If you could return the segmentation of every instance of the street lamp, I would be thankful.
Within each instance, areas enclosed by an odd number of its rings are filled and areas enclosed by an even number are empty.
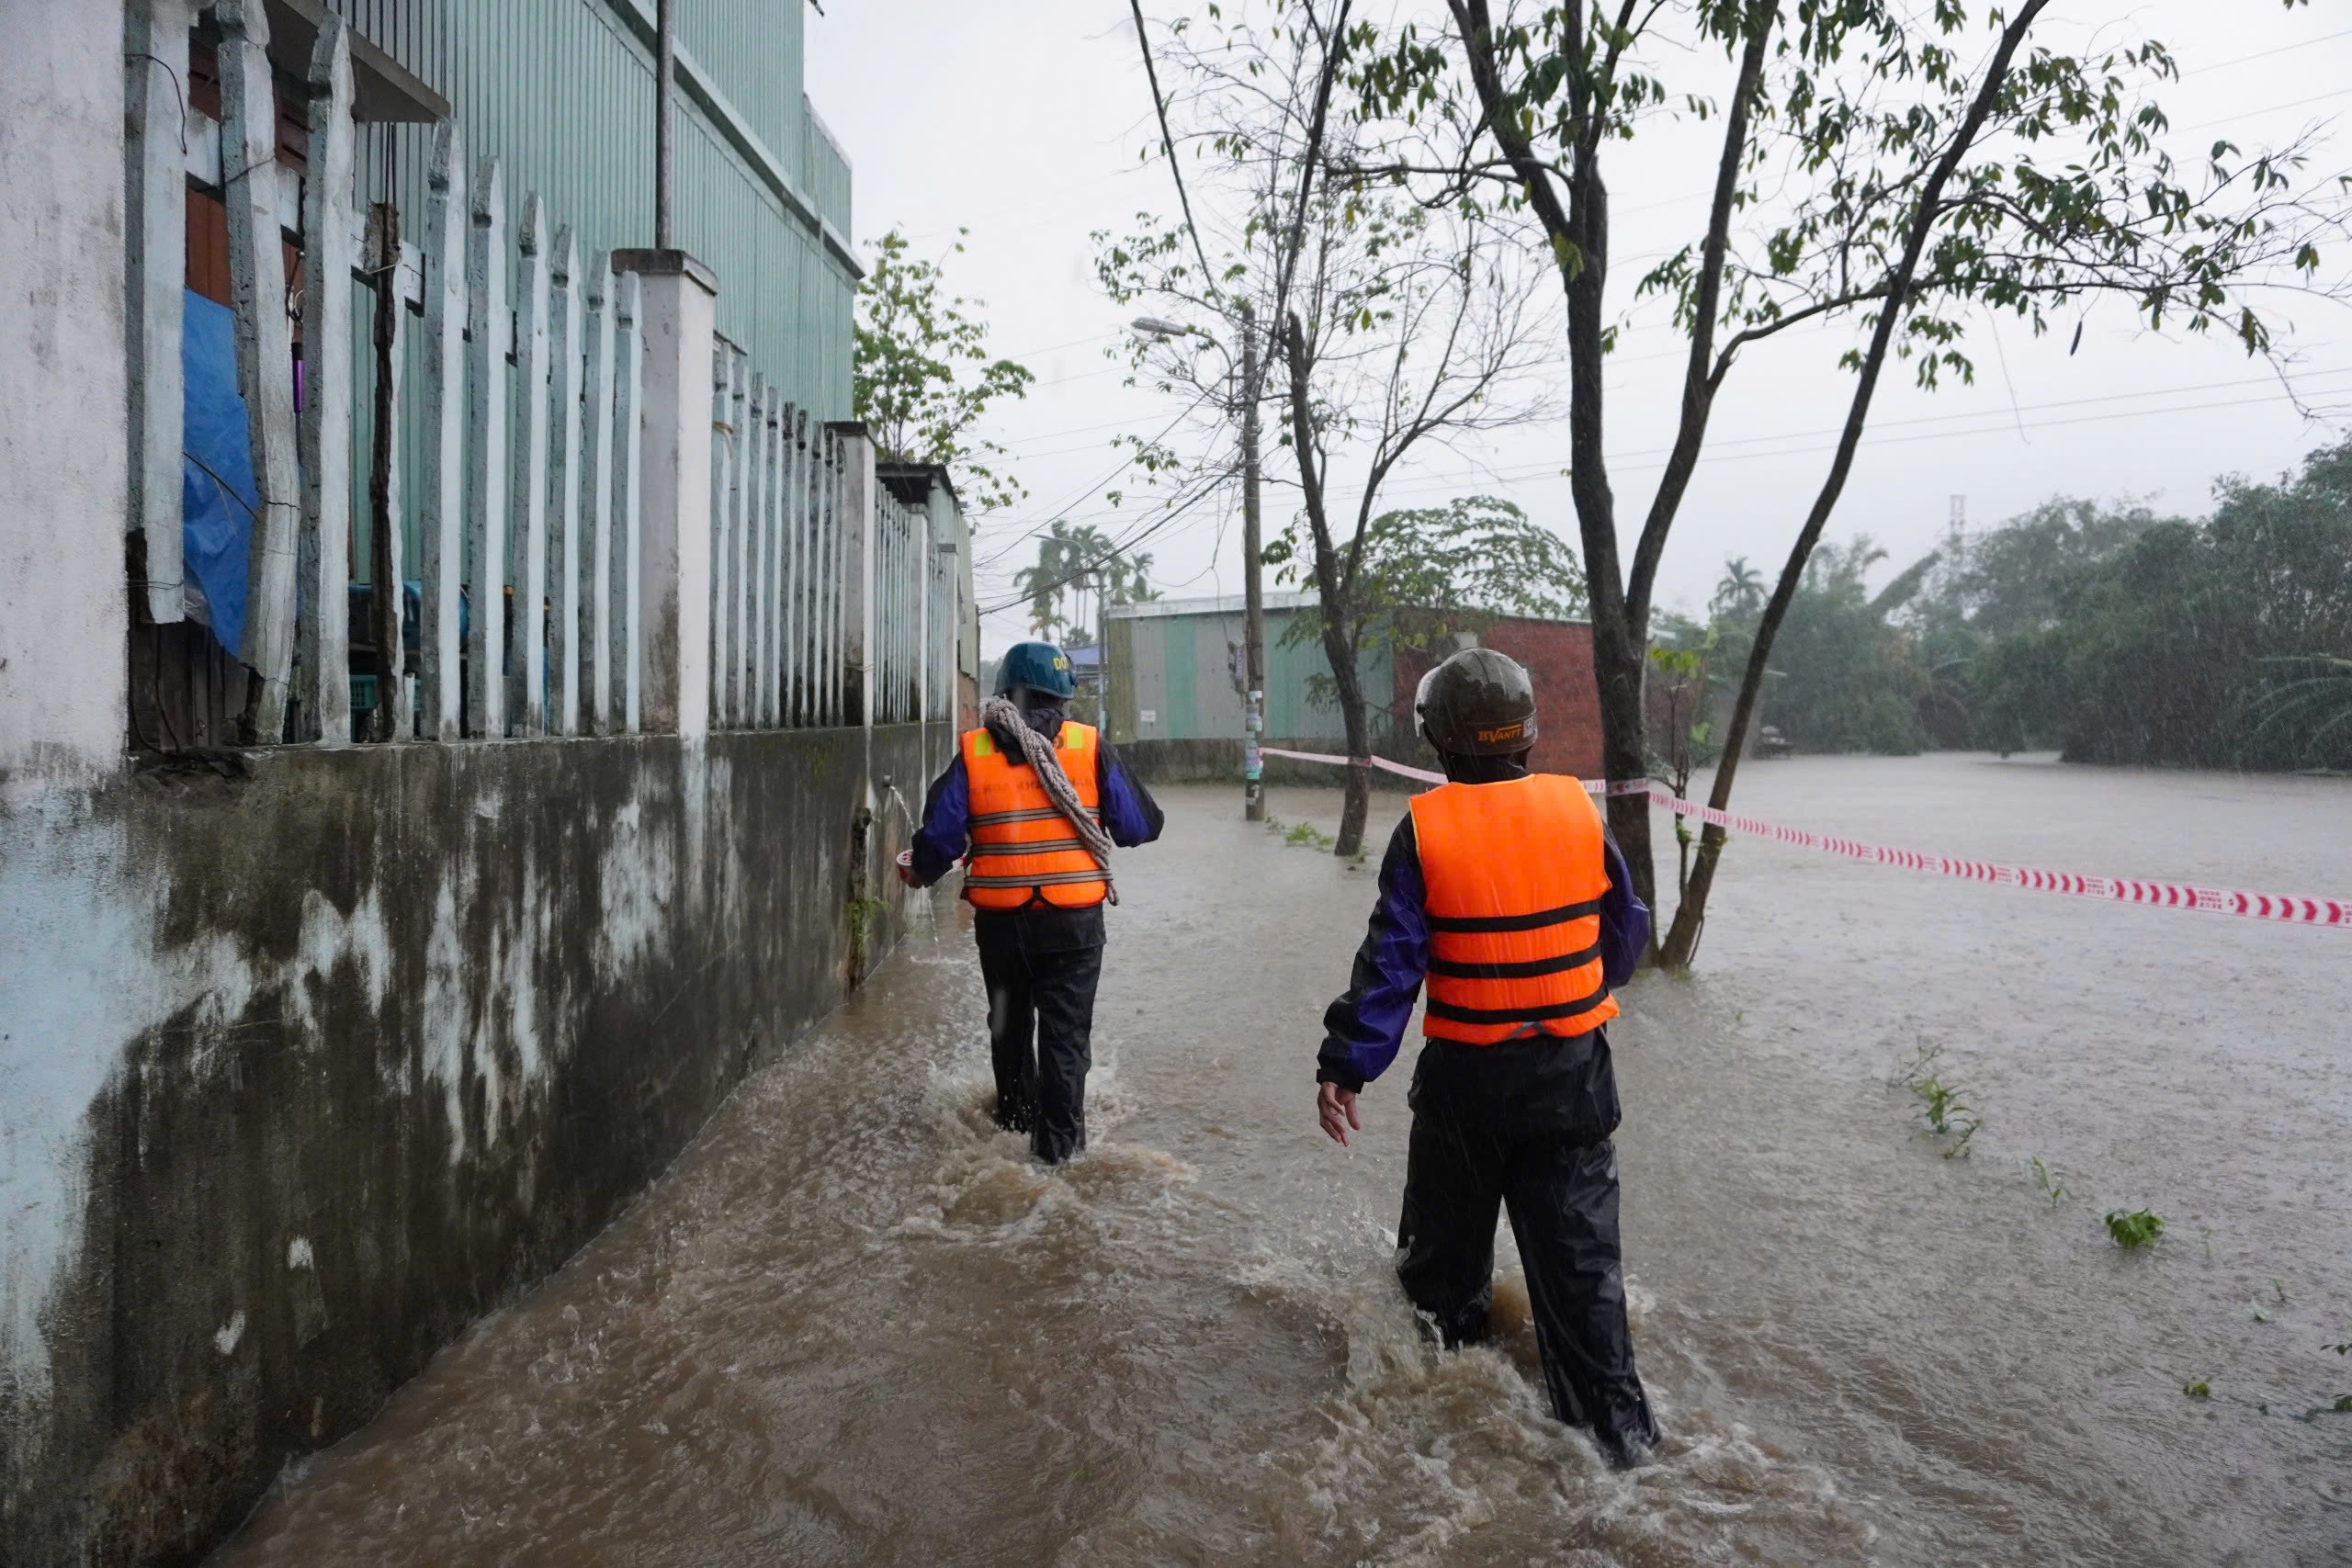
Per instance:
[[[1239,328],[1241,339],[1240,435],[1243,465],[1245,626],[1245,714],[1244,726],[1245,819],[1261,822],[1265,817],[1261,745],[1264,726],[1264,625],[1261,573],[1260,429],[1259,424],[1260,379],[1258,347],[1251,308],[1243,300]],[[1203,328],[1145,315],[1131,321],[1133,330],[1161,340],[1197,336],[1215,344],[1216,339]]]

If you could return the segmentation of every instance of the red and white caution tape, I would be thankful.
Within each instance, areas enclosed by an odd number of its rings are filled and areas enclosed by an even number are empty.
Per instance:
[[[1380,757],[1353,759],[1335,754],[1310,753],[1271,747],[1260,747],[1260,754],[1340,766],[1354,765],[1374,767],[1401,776],[1432,784],[1447,783],[1443,774],[1412,767]]]
[[[1595,795],[1645,795],[1657,806],[1714,826],[1796,846],[1883,865],[2041,892],[2290,923],[2352,930],[2352,898],[2329,898],[2251,892],[2141,879],[2106,877],[2009,865],[1871,844],[1860,840],[1790,828],[1700,805],[1644,781],[1584,780],[1583,786]],[[1444,775],[1376,758],[1358,761],[1419,781],[1442,784]],[[1264,748],[1264,754],[1346,766],[1348,758]]]

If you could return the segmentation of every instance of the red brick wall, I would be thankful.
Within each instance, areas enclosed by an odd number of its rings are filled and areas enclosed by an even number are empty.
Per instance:
[[[1531,761],[1534,770],[1587,778],[1600,777],[1602,766],[1600,714],[1592,660],[1590,627],[1584,624],[1510,619],[1493,624],[1478,641],[1517,660],[1530,670],[1536,688],[1539,738]],[[1400,649],[1395,661],[1396,713],[1408,716],[1418,682],[1433,661],[1429,654]]]

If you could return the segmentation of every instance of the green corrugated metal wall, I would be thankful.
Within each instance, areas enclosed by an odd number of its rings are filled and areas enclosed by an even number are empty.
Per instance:
[[[598,252],[652,243],[653,65],[649,47],[621,13],[633,0],[328,0],[333,8],[450,101],[472,163],[494,154],[503,161],[511,228],[518,223],[526,193],[538,191],[553,225],[572,224],[585,261]],[[817,419],[845,419],[851,414],[853,277],[687,91],[684,90],[676,96],[676,240],[718,275],[718,331],[750,353],[753,366]],[[680,0],[680,43],[841,238],[852,231],[848,162],[812,122],[803,88],[803,15],[797,0]],[[421,238],[430,127],[363,127],[360,199],[396,201],[407,238]],[[416,551],[414,469],[408,471],[411,560]]]
[[[801,167],[803,48],[806,0],[680,0],[677,9],[680,42],[716,81],[721,92],[750,122],[755,134],[793,171]]]
[[[1111,641],[1114,709],[1122,716],[1117,739],[1235,739],[1241,733],[1242,705],[1227,670],[1227,643],[1242,635],[1239,613],[1204,612],[1123,618],[1114,622]],[[1343,730],[1336,705],[1311,701],[1309,681],[1329,670],[1319,641],[1285,645],[1283,637],[1295,612],[1272,607],[1266,612],[1267,733],[1270,739],[1337,738]],[[1374,735],[1381,733],[1393,677],[1391,652],[1383,645],[1359,649],[1359,675],[1374,707]],[[1148,724],[1140,716],[1147,708],[1155,716]]]
[[[1196,726],[1201,723],[1196,698],[1195,669],[1198,654],[1196,633],[1200,622],[1189,617],[1167,617],[1162,623],[1162,689],[1165,706],[1160,716],[1164,723],[1172,723],[1180,714],[1185,722]],[[1215,636],[1212,639],[1221,650],[1223,638]],[[1214,634],[1217,629],[1213,624],[1210,628]]]

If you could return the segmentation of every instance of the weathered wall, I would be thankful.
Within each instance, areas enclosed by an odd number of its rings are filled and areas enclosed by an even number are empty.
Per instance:
[[[1531,761],[1536,770],[1582,778],[1599,777],[1603,773],[1601,722],[1589,625],[1584,623],[1507,618],[1496,621],[1482,632],[1477,641],[1516,660],[1529,670],[1536,690],[1539,738]],[[1419,680],[1440,654],[1408,649],[1398,651],[1395,674],[1394,711],[1408,715]]]
[[[916,778],[949,739],[904,728],[256,751],[145,768],[100,791],[51,791],[0,817],[0,1560],[23,1563],[187,1562],[242,1516],[287,1459],[349,1432],[468,1321],[558,1265],[673,1156],[754,1058],[829,1011],[896,931],[895,879],[873,874],[906,839],[896,807],[868,780]],[[854,915],[872,916],[867,940],[853,944]]]
[[[118,765],[125,725],[123,566],[128,481],[124,322],[123,27],[119,0],[60,6],[39,0],[0,0],[0,23],[11,42],[0,57],[0,247],[8,263],[0,272],[0,491],[14,516],[0,538],[0,798],[52,779],[94,780]]]

